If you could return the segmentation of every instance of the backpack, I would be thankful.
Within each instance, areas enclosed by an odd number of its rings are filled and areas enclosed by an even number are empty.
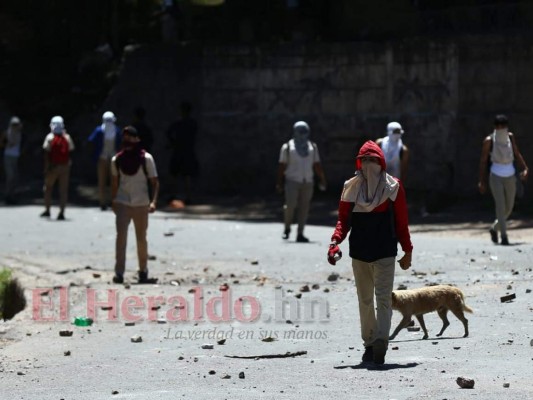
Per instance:
[[[63,135],[54,135],[51,143],[49,155],[50,162],[53,164],[60,165],[68,164],[70,159],[69,150],[70,152],[68,139]]]

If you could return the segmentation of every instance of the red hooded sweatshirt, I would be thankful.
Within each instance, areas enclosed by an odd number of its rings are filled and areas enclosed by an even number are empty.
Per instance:
[[[338,212],[338,219],[334,233],[331,239],[339,244],[344,240],[350,231],[350,257],[356,259],[367,262],[372,262],[382,258],[397,256],[397,243],[399,242],[404,252],[412,252],[413,247],[410,238],[405,190],[398,178],[394,178],[400,185],[395,201],[388,199],[369,212],[358,212],[354,211],[355,203],[346,201],[341,197]],[[367,141],[361,148],[356,159],[356,170],[361,171],[361,157],[366,156],[378,157],[382,170],[386,170],[386,164],[384,155],[380,147],[374,141]],[[347,180],[345,187],[349,184]]]

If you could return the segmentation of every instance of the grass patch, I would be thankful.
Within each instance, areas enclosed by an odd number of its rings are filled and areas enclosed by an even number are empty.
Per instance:
[[[26,305],[26,301],[23,289],[18,282],[17,279],[12,277],[12,270],[5,268],[0,271],[0,319],[8,320],[13,318],[16,314],[24,309]]]

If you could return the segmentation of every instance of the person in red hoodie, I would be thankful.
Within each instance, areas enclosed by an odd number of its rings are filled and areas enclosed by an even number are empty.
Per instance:
[[[405,270],[411,266],[412,252],[413,247],[410,238],[405,190],[399,179],[387,174],[385,158],[381,149],[374,141],[367,141],[361,148],[356,159],[356,169],[355,176],[345,182],[338,210],[338,219],[328,252],[328,262],[334,266],[342,255],[339,246],[351,230],[349,241],[349,254],[352,259],[352,265],[358,296],[361,333],[365,348],[362,361],[383,365],[387,349],[392,315],[391,301],[398,241],[405,254],[399,261],[400,267]],[[374,304],[374,294],[376,298],[376,308]]]

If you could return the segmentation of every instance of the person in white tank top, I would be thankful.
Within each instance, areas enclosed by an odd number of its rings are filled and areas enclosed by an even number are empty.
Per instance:
[[[498,231],[501,233],[501,245],[509,245],[506,222],[512,211],[514,206],[516,191],[515,162],[520,171],[519,179],[526,182],[528,175],[528,168],[518,148],[515,137],[508,129],[508,118],[504,115],[497,115],[494,122],[494,130],[492,134],[485,137],[482,146],[482,151],[480,163],[478,188],[482,195],[487,191],[487,182],[494,199],[496,218],[489,231],[492,241],[498,244]]]

